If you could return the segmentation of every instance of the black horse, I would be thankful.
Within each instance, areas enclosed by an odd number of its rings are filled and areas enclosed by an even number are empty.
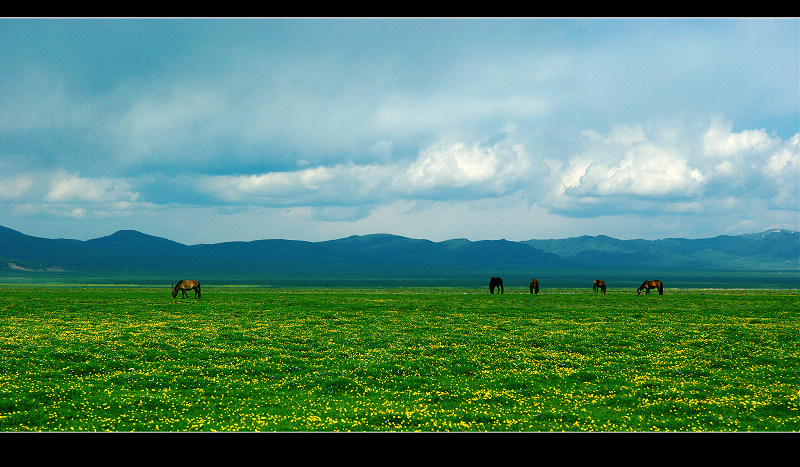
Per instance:
[[[498,288],[500,293],[502,294],[504,292],[502,279],[499,277],[492,277],[489,284],[490,294],[494,294],[495,287],[496,288]]]
[[[646,294],[650,294],[650,289],[658,289],[659,295],[663,295],[663,285],[662,281],[658,280],[648,280],[643,282],[641,286],[637,290],[637,294],[641,294],[641,292],[644,288]]]
[[[530,293],[533,294],[538,294],[539,290],[539,283],[538,279],[534,278],[533,278],[530,283]]]
[[[179,291],[183,294],[183,298],[187,297],[186,290],[194,290],[196,299],[201,297],[201,291],[200,282],[193,280],[182,280],[177,283],[173,289],[172,294],[172,298],[176,298]]]

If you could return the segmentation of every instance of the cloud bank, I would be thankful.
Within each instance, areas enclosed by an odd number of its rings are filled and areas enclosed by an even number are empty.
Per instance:
[[[740,233],[775,227],[800,229],[798,119],[798,22],[775,20],[2,20],[0,38],[8,45],[0,55],[4,73],[0,80],[0,224],[38,235],[90,238],[128,227],[190,243],[275,237],[321,240],[340,235],[386,232],[438,240],[455,237],[524,239],[589,234],[652,238]]]

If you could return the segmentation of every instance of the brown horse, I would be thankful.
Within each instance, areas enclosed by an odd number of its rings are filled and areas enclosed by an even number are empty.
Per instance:
[[[175,298],[180,290],[183,294],[182,298],[186,298],[187,296],[186,292],[190,290],[194,290],[196,299],[201,297],[201,287],[199,282],[194,280],[181,280],[174,287],[172,293],[172,298]]]
[[[498,277],[491,277],[489,287],[491,295],[492,294],[494,294],[494,289],[497,288],[499,289],[499,293],[503,293],[504,292],[502,279]]]
[[[602,291],[603,294],[606,294],[606,285],[604,281],[605,280],[594,280],[593,287],[593,291],[598,294],[598,291]]]
[[[533,278],[530,283],[530,293],[533,294],[538,294],[539,290],[539,283],[538,279],[534,278]]]
[[[650,294],[650,289],[658,289],[659,295],[663,295],[663,285],[662,281],[658,280],[648,280],[643,282],[641,286],[637,289],[637,294],[641,294],[641,292],[644,288],[646,294]]]

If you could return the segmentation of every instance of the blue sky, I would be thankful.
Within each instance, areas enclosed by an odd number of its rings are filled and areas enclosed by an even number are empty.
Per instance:
[[[280,238],[317,241],[371,233],[387,233],[439,241],[453,238],[521,240],[603,234],[621,238],[707,237],[782,228],[800,231],[800,49],[800,22],[797,18],[662,19],[5,19],[0,25],[0,225],[41,237],[91,239],[129,228],[188,244]]]

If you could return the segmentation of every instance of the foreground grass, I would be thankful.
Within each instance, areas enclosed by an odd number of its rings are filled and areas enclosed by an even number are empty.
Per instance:
[[[167,289],[1,287],[0,292],[0,431],[655,431],[799,431],[800,422],[800,291],[669,290],[662,296],[612,290],[605,297],[574,290],[489,295],[486,291],[451,289],[331,290],[291,290],[204,288],[203,299],[172,300]]]

